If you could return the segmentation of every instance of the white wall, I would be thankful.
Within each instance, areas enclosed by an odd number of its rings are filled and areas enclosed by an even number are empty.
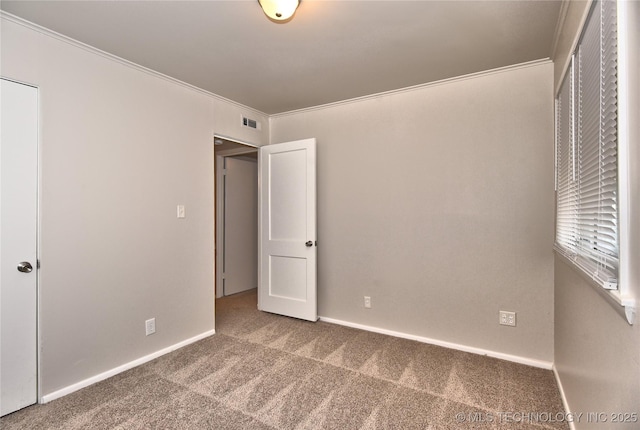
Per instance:
[[[320,316],[548,362],[553,359],[553,64],[546,62],[460,79],[408,91],[271,117],[271,143],[314,137],[318,139],[318,296]],[[498,325],[498,310],[517,311],[519,324],[515,329]],[[363,295],[372,297],[372,309],[363,308]]]
[[[606,428],[625,429],[638,428],[638,422],[629,422],[625,425],[612,423],[610,413],[640,413],[640,316],[636,315],[636,322],[632,327],[615,307],[604,300],[590,284],[560,258],[555,259],[555,364],[570,410],[575,413],[602,412],[607,414],[608,423],[590,423],[585,419],[576,424],[576,428]],[[629,287],[630,293],[636,300],[640,299],[640,199],[640,130],[637,125],[640,114],[640,2],[625,2],[630,12],[627,16],[630,32],[629,36],[631,60],[629,65],[630,87],[627,94],[630,101],[629,111],[630,155],[628,162],[630,177],[630,221],[629,240],[631,247],[629,255],[630,271]],[[564,22],[563,35],[564,40],[578,39],[581,30],[581,19]],[[588,10],[584,3],[571,3],[569,7],[578,8],[572,15],[579,16]],[[557,69],[565,62],[566,58],[559,57],[554,60]]]
[[[39,275],[40,300],[41,394],[46,395],[214,329],[214,240],[214,164],[212,139],[214,131],[259,144],[267,142],[268,129],[260,133],[239,128],[241,113],[266,123],[265,115],[154,75],[41,32],[12,19],[2,17],[1,75],[40,87],[40,257],[42,265]],[[157,333],[145,338],[144,320],[155,317]],[[177,204],[186,206],[186,219],[176,219]]]

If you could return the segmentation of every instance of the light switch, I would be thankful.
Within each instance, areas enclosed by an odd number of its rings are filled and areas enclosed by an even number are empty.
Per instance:
[[[177,208],[177,218],[185,218],[185,206],[183,205],[178,205]]]

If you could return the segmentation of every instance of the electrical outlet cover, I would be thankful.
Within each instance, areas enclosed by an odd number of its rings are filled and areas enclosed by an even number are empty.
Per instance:
[[[499,324],[502,325],[511,326],[515,327],[516,325],[516,312],[504,311],[500,311],[499,314]]]
[[[153,318],[145,321],[145,325],[146,335],[148,336],[154,333],[155,333],[155,318]]]

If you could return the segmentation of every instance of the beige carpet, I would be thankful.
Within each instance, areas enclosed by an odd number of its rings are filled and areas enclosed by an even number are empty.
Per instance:
[[[0,419],[1,429],[402,429],[515,429],[568,428],[567,423],[556,420],[564,411],[552,372],[509,362],[325,323],[310,323],[256,311],[256,290],[217,300],[216,335],[198,342],[131,370],[47,404],[29,407]]]

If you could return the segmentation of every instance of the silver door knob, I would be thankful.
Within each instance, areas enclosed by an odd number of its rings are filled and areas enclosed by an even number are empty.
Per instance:
[[[313,242],[312,241],[308,241],[305,243],[306,247],[310,247],[313,246]]]
[[[28,273],[32,272],[33,268],[31,264],[28,262],[20,262],[17,267],[17,269],[19,272]]]

